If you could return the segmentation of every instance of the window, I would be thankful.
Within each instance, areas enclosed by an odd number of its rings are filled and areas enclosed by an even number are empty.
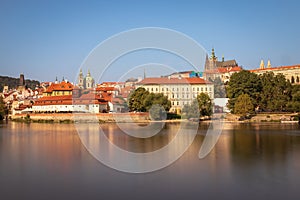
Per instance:
[[[164,88],[162,88],[162,91],[164,91]]]
[[[166,88],[166,91],[168,91],[168,88]]]
[[[195,88],[193,88],[193,91],[195,91]]]
[[[172,102],[172,105],[174,105],[174,102]]]
[[[151,91],[153,91],[153,88],[151,88]]]
[[[177,102],[177,105],[179,105],[179,102]]]
[[[205,87],[205,91],[207,91],[207,87]]]
[[[197,88],[197,91],[199,91],[199,88]]]
[[[203,93],[203,88],[201,86],[201,90]]]
[[[184,88],[182,88],[182,91],[184,91]]]
[[[186,88],[186,91],[189,91],[189,88]]]
[[[158,91],[158,88],[156,88],[156,91]]]
[[[176,89],[172,88],[172,92],[173,91]]]

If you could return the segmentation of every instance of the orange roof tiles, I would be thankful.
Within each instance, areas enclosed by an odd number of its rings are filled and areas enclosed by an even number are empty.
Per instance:
[[[267,71],[272,70],[270,71],[275,70],[285,70],[292,69],[296,69],[300,68],[300,65],[294,65],[292,66],[283,66],[268,68],[260,69],[256,69],[250,70],[248,71],[252,72]]]
[[[113,91],[118,90],[114,87],[98,87],[97,86],[96,91]]]
[[[210,70],[206,70],[205,73],[223,73],[234,72],[238,72],[242,70],[242,68],[238,66],[234,67],[220,67],[216,69]]]
[[[212,83],[201,78],[196,77],[190,78],[177,78],[159,77],[154,77],[152,78],[146,78],[139,82],[138,85],[156,84],[191,84],[212,84]]]
[[[73,84],[72,84],[69,82],[62,81],[61,83],[53,83],[48,87],[46,91],[47,93],[51,93],[53,91],[72,91],[74,87]]]

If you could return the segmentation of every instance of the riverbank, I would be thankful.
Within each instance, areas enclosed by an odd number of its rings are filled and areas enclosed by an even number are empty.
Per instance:
[[[13,121],[30,123],[28,122],[39,123],[100,123],[113,123],[117,122],[132,123],[148,123],[151,121],[148,113],[101,113],[97,114],[75,113],[49,113],[45,114],[39,113],[33,113],[29,114],[20,114],[8,117]],[[287,114],[258,114],[250,119],[240,121],[240,115],[228,114],[222,113],[224,114],[217,114],[217,117],[222,119],[226,122],[243,123],[262,123],[266,122],[277,123],[298,123],[297,114],[293,113]],[[186,121],[186,119],[169,119],[164,122],[177,122]],[[208,122],[211,120],[206,120],[204,121]]]
[[[297,113],[280,113],[276,114],[265,113],[261,114],[258,114],[254,116],[253,115],[250,119],[242,120],[244,121],[239,121],[240,117],[239,115],[231,114],[225,114],[224,117],[225,121],[229,122],[233,122],[252,123],[252,122],[257,123],[271,122],[276,123],[298,123],[298,118]]]
[[[141,123],[150,121],[149,114],[147,113],[112,113],[87,114],[85,113],[49,113],[45,114],[39,113],[32,113],[30,114],[21,114],[10,116],[10,120],[18,122],[25,122],[30,123],[28,122],[45,123],[78,123],[76,122],[85,123],[98,123],[116,122],[116,117],[118,122],[141,122]]]

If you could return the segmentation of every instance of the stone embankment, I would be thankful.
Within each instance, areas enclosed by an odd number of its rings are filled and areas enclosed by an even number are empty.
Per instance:
[[[50,123],[60,123],[93,122],[117,122],[115,121],[122,122],[148,122],[149,120],[149,114],[147,113],[101,113],[97,114],[71,113],[50,113],[44,114],[36,113],[33,113],[29,114],[22,114],[10,116],[11,121],[29,122]]]

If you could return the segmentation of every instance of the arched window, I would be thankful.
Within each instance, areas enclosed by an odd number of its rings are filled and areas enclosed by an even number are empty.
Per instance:
[[[298,75],[296,78],[296,82],[299,83],[300,82],[299,77]]]

